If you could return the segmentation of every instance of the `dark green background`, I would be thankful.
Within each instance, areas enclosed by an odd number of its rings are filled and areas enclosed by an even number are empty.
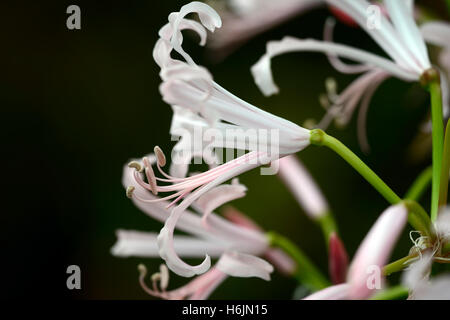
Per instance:
[[[160,83],[159,70],[151,55],[159,28],[166,23],[168,14],[179,9],[182,1],[96,1],[12,2],[2,9],[3,63],[0,91],[4,137],[4,167],[5,205],[1,215],[2,245],[3,293],[11,297],[98,299],[148,299],[137,283],[137,264],[143,262],[152,271],[157,269],[160,259],[113,258],[108,252],[115,241],[115,230],[119,228],[157,231],[162,227],[137,210],[127,198],[121,185],[122,166],[131,158],[148,154],[156,144],[168,151],[171,145],[168,132],[172,110],[161,99],[158,89]],[[254,84],[248,68],[264,53],[266,40],[281,38],[285,35],[320,38],[324,22],[329,13],[323,8],[290,21],[252,40],[219,64],[211,63],[206,50],[195,45],[197,40],[186,36],[186,47],[198,63],[209,68],[216,81],[240,97],[266,110],[300,124],[310,117],[318,119],[324,114],[317,97],[324,91],[324,79],[335,76],[342,90],[354,77],[336,73],[322,54],[309,53],[289,54],[275,60],[273,66],[276,81],[281,89],[281,94],[268,98],[263,97]],[[402,194],[429,160],[413,161],[406,151],[420,123],[428,114],[427,95],[420,86],[389,78],[378,90],[369,110],[368,133],[373,152],[363,155],[357,145],[355,121],[345,130],[336,130],[333,125],[329,131],[358,153],[393,189]],[[338,221],[342,237],[351,256],[378,215],[388,206],[384,199],[344,162],[329,150],[312,147],[298,154],[321,186]],[[289,237],[305,250],[325,273],[327,266],[326,253],[320,230],[307,219],[290,194],[275,176],[260,176],[256,170],[242,176],[241,181],[249,187],[248,196],[232,203],[268,230],[275,230]],[[292,280],[275,273],[271,282],[254,279],[228,279],[211,297],[216,299],[233,298],[290,299],[297,284]],[[336,40],[381,52],[363,31],[339,24],[336,30]],[[66,269],[69,264],[80,265],[82,272],[82,290],[70,292],[65,287]],[[82,9],[82,30],[72,32],[66,28],[66,7],[77,3]],[[411,245],[406,230],[393,256],[405,255]],[[175,276],[171,280],[171,289],[186,281]]]

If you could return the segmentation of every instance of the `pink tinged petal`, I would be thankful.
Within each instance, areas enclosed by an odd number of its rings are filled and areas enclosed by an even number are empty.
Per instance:
[[[210,270],[214,272],[212,279],[208,281],[210,282],[205,283],[202,287],[195,291],[189,298],[189,300],[204,300],[208,299],[211,294],[217,289],[228,276],[227,275],[216,268],[212,268],[214,269]]]
[[[166,295],[167,298],[173,300],[178,300],[188,298],[192,300],[204,300],[228,277],[226,275],[215,267],[213,267],[207,272],[195,278],[186,285],[174,290],[167,292]]]
[[[304,300],[348,300],[349,298],[349,293],[350,285],[345,283],[343,284],[342,284],[331,286],[327,288],[316,292],[310,295],[303,299]]]
[[[328,210],[328,205],[319,188],[309,173],[294,154],[280,159],[279,162],[279,175],[296,199],[297,201],[305,211],[311,219],[316,220],[322,217]]]
[[[204,273],[209,269],[211,265],[210,256],[207,254],[205,254],[205,258],[201,264],[194,266],[189,265],[180,259],[174,247],[173,230],[175,227],[175,221],[168,219],[166,223],[164,228],[162,228],[157,238],[158,247],[161,258],[165,260],[166,263],[170,270],[179,275],[185,277],[190,277]]]
[[[216,264],[217,269],[231,276],[238,277],[257,277],[270,282],[270,275],[273,271],[273,267],[269,263],[262,259],[255,256],[245,254],[236,252],[226,252]]]
[[[419,76],[422,74],[423,70],[419,66],[415,58],[408,49],[403,40],[387,18],[383,15],[379,15],[379,25],[375,28],[369,28],[367,21],[367,8],[373,4],[365,0],[325,0],[330,4],[338,8],[353,18],[378,44],[398,65],[414,72]]]
[[[380,71],[366,90],[362,98],[357,121],[357,135],[359,144],[363,152],[367,153],[370,151],[370,147],[367,136],[367,118],[369,106],[373,96],[380,85],[384,81],[389,77],[389,74],[382,71]]]
[[[235,208],[231,206],[227,206],[227,207],[223,209],[222,214],[226,219],[234,223],[235,224],[248,229],[250,230],[263,231],[263,230],[257,223],[241,212]]]
[[[340,72],[349,74],[358,73],[369,71],[371,67],[365,64],[357,64],[359,65],[352,64],[348,64],[344,62],[334,55],[327,55],[330,63],[334,68]],[[333,42],[333,33],[336,22],[334,18],[328,18],[325,23],[324,29],[324,33],[323,37],[325,41],[329,42]]]
[[[246,194],[247,189],[244,185],[240,184],[224,184],[212,189],[204,194],[197,200],[197,204],[199,208],[203,211],[203,221],[206,223],[208,216],[216,209],[224,204],[237,199],[244,197]]]
[[[202,195],[218,185],[242,173],[252,169],[259,164],[244,164],[231,169],[212,181],[201,187],[182,201],[177,207],[173,209],[170,215],[167,219],[163,228],[162,228],[158,237],[158,245],[161,258],[165,260],[167,265],[172,271],[181,276],[189,277],[206,272],[210,267],[210,258],[207,254],[204,261],[200,265],[194,266],[189,265],[179,258],[174,248],[173,241],[173,233],[178,220],[183,216],[183,212],[195,201]]]
[[[264,258],[268,260],[275,268],[277,270],[283,274],[289,276],[293,275],[296,270],[297,266],[296,262],[281,249],[273,248],[269,248],[264,254]]]
[[[424,23],[421,27],[421,32],[427,43],[448,48],[450,48],[450,23],[442,21],[437,21],[433,22]]]
[[[329,272],[332,282],[335,284],[345,283],[346,279],[347,271],[349,262],[348,255],[343,244],[341,240],[336,233],[333,232],[329,238]]]
[[[279,92],[273,80],[271,69],[271,58],[285,53],[303,51],[315,51],[343,57],[374,66],[384,70],[390,74],[404,80],[411,81],[418,80],[422,72],[403,68],[389,60],[365,51],[343,45],[327,42],[308,39],[298,39],[290,37],[286,37],[279,41],[274,41],[268,42],[266,53],[256,64],[252,66],[251,71],[256,83],[264,94],[268,95]]]
[[[364,299],[370,296],[376,289],[381,289],[376,285],[380,285],[382,280],[382,268],[387,262],[393,248],[397,240],[407,221],[407,210],[403,204],[398,204],[390,207],[382,213],[373,226],[358,249],[350,267],[347,281],[350,285],[350,297],[353,299]]]
[[[419,60],[421,67],[425,70],[431,68],[426,46],[419,29],[415,23],[413,13],[407,3],[407,1],[389,0],[384,0],[384,3],[391,19],[400,36],[412,53],[414,57]]]
[[[220,217],[215,214],[211,214],[209,220],[209,230],[203,228],[200,216],[186,209],[179,219],[177,229],[193,234],[193,235],[218,242],[223,242],[232,245],[236,243],[244,243],[241,246],[242,250],[247,250],[247,252],[258,254],[263,252],[268,246],[266,237],[260,232],[249,230],[234,224]],[[142,211],[152,218],[164,223],[170,215],[171,211],[167,209],[168,201],[163,201],[150,203],[146,203],[138,200],[133,196],[132,201]],[[159,198],[150,193],[135,181],[134,177],[135,169],[124,166],[123,183],[124,187],[131,186],[135,188],[133,194],[149,200],[155,200]],[[155,160],[153,156],[150,156],[150,163]]]
[[[116,243],[111,250],[113,255],[121,257],[159,257],[159,250],[157,244],[157,238],[158,234],[151,232],[146,232],[123,230],[118,230],[116,234],[118,239]],[[220,257],[221,255],[228,247],[226,243],[222,243],[218,241],[202,239],[188,236],[178,235],[174,237],[174,244],[175,250],[179,256],[187,258],[198,258],[204,256],[205,251],[211,256],[215,258]]]

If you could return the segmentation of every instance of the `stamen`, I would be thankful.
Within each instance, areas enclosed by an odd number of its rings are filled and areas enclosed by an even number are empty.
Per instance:
[[[158,194],[156,178],[154,172],[152,168],[152,166],[147,157],[144,157],[143,160],[145,168],[145,172],[151,192],[155,195],[157,195]]]
[[[147,274],[147,269],[143,264],[139,264],[138,266],[139,276],[139,283],[142,289],[147,293],[152,296],[157,297],[162,297],[159,291],[150,289],[145,282],[145,278]]]
[[[139,162],[135,161],[131,161],[128,165],[129,168],[133,168],[137,170],[138,172],[142,172],[143,170],[143,168]]]
[[[169,283],[169,271],[166,265],[165,264],[161,264],[160,267],[160,276],[161,274],[160,283],[160,287],[163,292],[166,291],[167,288]]]
[[[327,92],[330,97],[336,97],[337,93],[337,83],[335,79],[330,77],[325,80],[325,85]]]
[[[154,152],[157,158],[157,163],[159,166],[164,167],[166,163],[166,158],[163,152],[159,146],[155,146],[154,148]]]
[[[135,189],[135,187],[133,186],[128,186],[126,190],[126,196],[131,199],[133,195],[133,193]]]

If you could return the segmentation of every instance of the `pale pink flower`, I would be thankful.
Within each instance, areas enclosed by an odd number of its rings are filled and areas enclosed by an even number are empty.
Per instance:
[[[173,247],[173,233],[178,220],[182,217],[185,210],[199,200],[200,205],[202,197],[208,198],[210,204],[214,197],[207,196],[214,188],[240,174],[264,164],[269,163],[283,156],[300,151],[310,144],[310,132],[294,123],[266,112],[251,105],[233,95],[214,82],[208,70],[197,65],[190,56],[183,50],[181,29],[191,29],[198,33],[203,45],[206,40],[206,29],[213,31],[222,24],[219,16],[211,7],[199,2],[191,2],[169,16],[169,23],[159,31],[160,38],[155,46],[153,55],[161,70],[160,74],[163,82],[160,88],[164,101],[177,108],[183,108],[199,116],[195,119],[220,133],[224,139],[211,139],[209,148],[230,148],[248,150],[248,153],[202,173],[184,178],[171,177],[161,169],[166,162],[161,150],[155,149],[156,156],[162,161],[157,160],[157,169],[165,178],[156,178],[151,165],[145,160],[141,169],[146,172],[147,182],[136,172],[136,180],[140,185],[156,194],[160,192],[173,192],[163,200],[173,199],[173,205],[180,201],[167,218],[158,238],[159,253],[171,270],[180,275],[187,276],[204,273],[210,266],[209,255],[199,266],[191,266],[182,261],[177,255]],[[260,151],[261,143],[256,136],[246,141],[249,136],[241,135],[229,137],[226,130],[244,131],[249,129],[276,131],[278,139],[263,142],[265,149]],[[230,195],[227,200],[234,199],[241,196],[243,191],[230,187]],[[201,23],[184,18],[190,13],[198,13]],[[173,59],[170,54],[173,50],[183,57],[184,61]],[[162,186],[158,185],[159,181],[170,184]],[[186,170],[177,170],[182,175]],[[215,202],[212,208],[221,204]],[[238,138],[238,146],[234,146]],[[206,215],[211,208],[207,208]],[[131,196],[135,197],[132,191]]]
[[[323,298],[334,299],[365,299],[371,296],[376,290],[381,289],[382,281],[382,268],[387,262],[393,248],[399,236],[407,221],[408,212],[406,208],[403,204],[398,204],[390,207],[381,214],[359,247],[353,259],[348,272],[346,283],[330,287],[315,293],[306,299],[319,299]]]
[[[202,215],[205,213],[202,208],[207,208],[209,214],[206,228],[201,216],[186,209],[180,217],[177,228],[194,236],[179,236],[171,237],[168,246],[168,250],[160,245],[160,236],[156,237],[159,256],[165,255],[170,269],[173,260],[175,261],[171,268],[174,272],[193,275],[196,273],[187,271],[190,267],[185,268],[184,262],[179,259],[178,255],[188,257],[197,256],[201,253],[207,254],[207,258],[198,268],[210,269],[210,256],[219,257],[225,250],[238,251],[250,254],[260,255],[268,249],[268,239],[262,232],[240,227],[212,213],[215,207],[206,205],[206,200],[203,205],[193,204],[194,208]],[[127,194],[133,201],[137,207],[152,217],[166,224],[171,216],[171,210],[167,209],[172,205],[167,198],[159,198],[149,192],[149,185],[143,181],[143,175],[142,170],[146,163],[150,166],[157,161],[155,156],[151,155],[143,160],[134,160],[124,168],[123,184],[127,189]],[[121,231],[118,234],[119,240],[112,250],[115,255],[144,255],[146,251],[148,255],[156,254],[154,240],[156,234]]]
[[[231,10],[217,6],[225,25],[213,35],[208,42],[208,46],[214,50],[214,59],[222,58],[228,54],[234,49],[249,39],[274,27],[279,24],[300,14],[313,9],[324,4],[324,0],[281,0],[277,1],[269,0],[227,0]]]
[[[327,3],[338,8],[357,22],[380,46],[390,56],[391,60],[373,54],[365,51],[347,46],[325,41],[318,41],[310,39],[305,40],[287,37],[280,41],[267,43],[267,52],[252,68],[252,72],[259,87],[266,95],[277,93],[278,89],[273,80],[270,68],[270,62],[273,57],[285,53],[296,51],[319,51],[331,55],[347,58],[374,67],[380,68],[391,75],[407,81],[417,81],[425,71],[431,67],[425,44],[418,28],[415,22],[410,1],[385,0],[384,2],[390,19],[379,14],[379,25],[372,28],[367,23],[368,15],[367,10],[372,4],[365,0],[326,0]]]

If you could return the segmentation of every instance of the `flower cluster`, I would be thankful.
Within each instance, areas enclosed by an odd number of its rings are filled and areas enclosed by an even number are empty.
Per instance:
[[[154,152],[140,159],[133,159],[124,167],[123,184],[127,195],[140,210],[164,224],[159,233],[125,230],[117,230],[118,241],[111,250],[114,256],[159,257],[164,260],[159,271],[150,277],[152,285],[147,285],[147,268],[139,264],[139,283],[148,294],[165,299],[206,299],[228,277],[255,277],[269,281],[274,269],[297,279],[312,293],[305,299],[363,299],[390,296],[386,275],[408,268],[404,274],[401,286],[409,297],[416,299],[449,296],[444,285],[449,283],[448,275],[427,281],[432,262],[448,262],[450,251],[450,214],[442,209],[446,202],[447,190],[438,178],[448,180],[450,163],[444,156],[442,113],[446,114],[448,99],[446,77],[450,72],[450,26],[443,22],[428,22],[419,27],[416,23],[414,1],[385,0],[381,3],[362,0],[285,0],[277,2],[233,0],[230,5],[235,11],[221,10],[225,25],[208,44],[225,55],[228,46],[238,44],[296,14],[320,5],[327,6],[338,19],[364,29],[386,53],[385,57],[333,42],[334,19],[325,22],[324,40],[285,38],[267,43],[267,51],[251,69],[256,83],[265,96],[280,92],[272,77],[271,61],[275,56],[294,51],[314,51],[326,53],[333,67],[344,73],[361,75],[339,95],[334,80],[327,81],[327,94],[320,99],[328,112],[318,126],[323,129],[334,119],[346,125],[360,101],[363,125],[371,99],[380,84],[390,76],[409,82],[420,82],[431,91],[433,110],[433,190],[431,219],[417,202],[419,183],[411,193],[415,195],[402,200],[369,168],[344,145],[318,128],[311,130],[263,110],[237,97],[214,81],[209,70],[197,64],[183,48],[183,30],[192,30],[200,37],[200,45],[206,45],[208,33],[222,27],[222,19],[214,9],[202,2],[191,2],[168,16],[168,23],[161,28],[152,55],[160,70],[162,99],[172,107],[173,115],[170,134],[178,140],[171,153],[170,166],[162,149],[155,146]],[[356,169],[390,204],[373,225],[350,262],[328,203],[311,175],[295,154],[311,145],[329,147]],[[227,204],[246,195],[247,189],[238,179],[239,175],[259,167],[262,175],[277,173],[309,218],[320,226],[327,242],[329,265],[329,277],[324,276],[298,247],[279,234],[265,231],[241,212]],[[418,235],[410,252],[404,259],[388,264],[391,252],[408,221]],[[182,277],[196,277],[183,287],[168,291],[170,271]],[[426,43],[442,48],[438,67],[432,67]],[[201,172],[189,172],[192,161],[208,164],[208,170]],[[239,156],[223,159],[225,149],[235,150]],[[184,258],[203,258],[199,265],[188,264]],[[364,130],[360,130],[362,146],[368,146]],[[360,64],[348,64],[340,58],[352,59]],[[223,217],[215,212],[224,205]],[[176,229],[188,235],[175,234]],[[217,260],[212,267],[211,259]]]

